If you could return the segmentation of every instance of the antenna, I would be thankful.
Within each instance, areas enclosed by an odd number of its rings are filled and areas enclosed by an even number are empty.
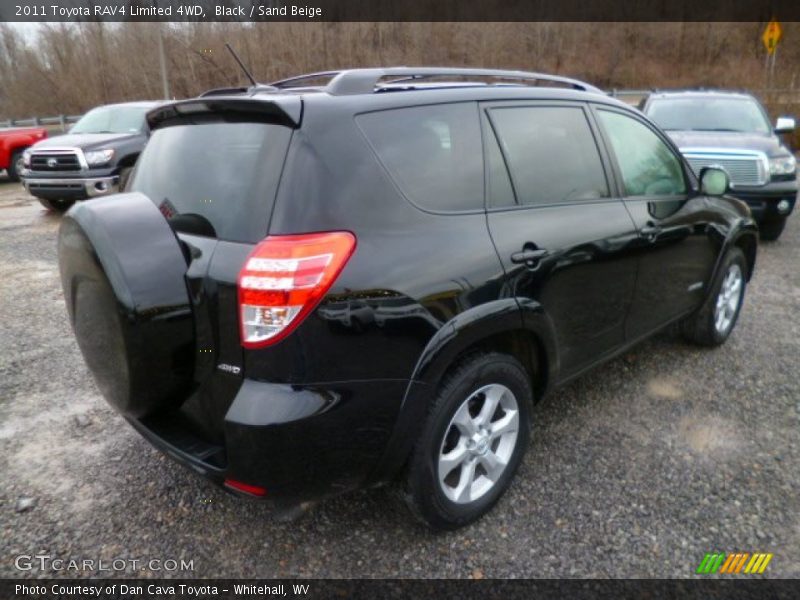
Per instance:
[[[258,84],[256,80],[243,63],[239,56],[238,56],[229,43],[225,42],[225,46],[231,54],[238,64],[253,86],[257,86]]]

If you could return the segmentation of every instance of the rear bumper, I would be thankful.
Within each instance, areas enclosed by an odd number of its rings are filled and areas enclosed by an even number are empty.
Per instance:
[[[796,180],[773,182],[761,187],[738,187],[730,191],[730,195],[740,199],[747,203],[750,208],[754,218],[758,221],[783,216],[787,216],[792,213],[796,202],[798,187]],[[780,206],[784,210],[779,210]],[[785,203],[781,204],[785,199]]]
[[[296,386],[268,383],[244,379],[224,418],[223,437],[214,441],[192,424],[198,420],[197,411],[184,409],[139,419],[128,419],[135,429],[156,447],[191,470],[222,486],[229,479],[267,489],[265,497],[278,505],[292,505],[349,491],[382,479],[373,472],[385,452],[407,385],[407,381],[389,380],[342,382],[320,386]]]
[[[28,192],[37,197],[47,199],[59,199],[82,200],[105,195],[114,191],[120,179],[117,175],[109,176],[84,178],[53,178],[23,177],[23,184]]]

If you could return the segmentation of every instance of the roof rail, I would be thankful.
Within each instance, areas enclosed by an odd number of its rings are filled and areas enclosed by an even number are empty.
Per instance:
[[[601,90],[583,81],[564,77],[540,73],[509,70],[433,67],[391,67],[389,68],[371,68],[316,72],[277,81],[268,85],[278,88],[294,87],[303,82],[323,78],[330,78],[329,84],[322,89],[333,95],[349,95],[373,93],[381,79],[388,77],[396,78],[392,83],[439,77],[481,77],[518,80],[527,82],[538,81],[561,84],[579,90],[603,94]]]
[[[338,72],[326,87],[326,91],[333,95],[347,95],[373,93],[379,81],[387,77],[394,77],[399,79],[394,82],[439,77],[481,77],[518,80],[527,82],[538,81],[561,84],[579,90],[602,94],[603,92],[594,86],[579,80],[542,73],[508,70],[436,67],[392,67],[386,68],[353,69]]]

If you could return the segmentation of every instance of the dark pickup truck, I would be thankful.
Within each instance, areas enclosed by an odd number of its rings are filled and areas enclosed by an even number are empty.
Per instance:
[[[145,119],[147,111],[157,106],[158,102],[133,102],[102,106],[89,111],[71,129],[68,134],[43,140],[28,148],[23,154],[24,168],[22,175],[24,187],[48,209],[62,211],[66,210],[76,201],[104,195],[116,190],[126,179],[147,141],[149,133]]]
[[[795,205],[797,193],[796,160],[777,135],[793,132],[796,120],[788,117],[779,117],[773,129],[766,111],[752,95],[725,91],[701,91],[658,92],[651,94],[640,106],[643,112],[667,132],[695,171],[707,166],[720,166],[729,173],[731,186],[730,194],[746,202],[759,225],[762,240],[774,241],[780,236]]]

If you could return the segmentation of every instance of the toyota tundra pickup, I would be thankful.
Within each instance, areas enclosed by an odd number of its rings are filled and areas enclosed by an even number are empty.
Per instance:
[[[41,141],[28,148],[22,155],[24,166],[22,177],[25,188],[49,210],[65,211],[76,201],[104,195],[122,187],[147,141],[149,132],[145,120],[147,111],[157,106],[158,102],[132,102],[98,107],[85,114],[71,129],[68,134]]]
[[[779,134],[791,133],[795,127],[795,120],[790,117],[780,117],[773,128],[764,107],[751,95],[726,91],[703,91],[657,92],[652,94],[642,103],[642,111],[663,128],[674,141],[696,173],[705,166],[720,166],[728,172],[731,185],[730,194],[748,204],[759,226],[761,239],[771,241],[778,239],[795,205],[797,193],[796,159],[779,138]]]
[[[19,181],[20,175],[23,169],[23,153],[32,145],[48,136],[47,129],[39,127],[30,128],[6,128],[0,129],[0,171],[5,170],[8,177],[11,181]]]

